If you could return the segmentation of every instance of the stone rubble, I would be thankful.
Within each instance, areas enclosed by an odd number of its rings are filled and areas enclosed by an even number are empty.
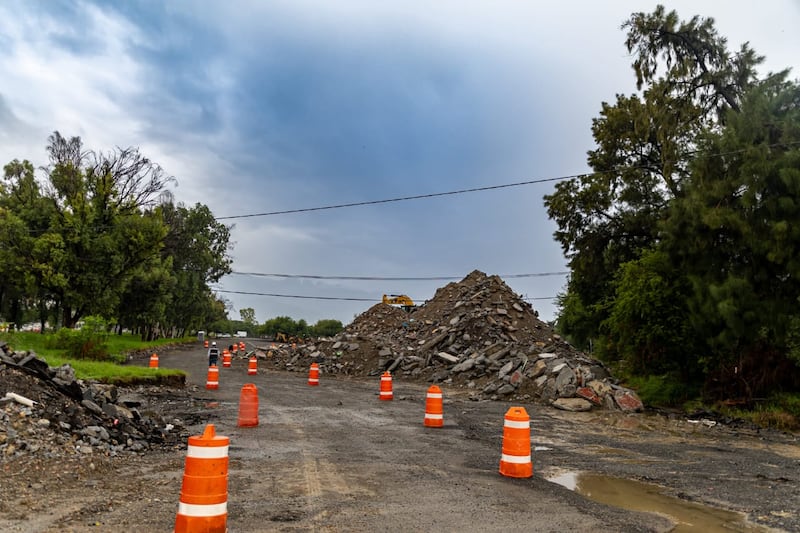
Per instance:
[[[620,386],[602,363],[577,350],[555,333],[550,325],[538,319],[538,314],[529,303],[516,294],[497,276],[489,276],[476,270],[459,282],[451,283],[437,290],[434,298],[410,312],[380,302],[360,315],[337,336],[302,345],[269,344],[254,351],[262,361],[273,368],[306,372],[311,362],[319,362],[321,373],[360,376],[377,376],[387,370],[400,379],[444,384],[454,387],[467,389],[474,400],[515,400],[539,402],[570,411],[583,411],[599,408],[636,412],[644,408],[636,393]]]
[[[0,342],[0,463],[31,455],[58,458],[74,456],[114,456],[124,453],[139,453],[159,447],[182,447],[189,433],[178,420],[164,421],[156,413],[146,412],[148,391],[142,387],[123,393],[114,385],[78,380],[71,366],[67,364],[53,369],[31,352],[14,353],[6,344]],[[26,405],[30,399],[34,405]]]

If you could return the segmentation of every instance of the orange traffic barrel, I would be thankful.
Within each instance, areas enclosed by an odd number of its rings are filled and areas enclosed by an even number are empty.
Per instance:
[[[174,529],[174,533],[225,533],[227,529],[227,487],[229,438],[216,435],[214,425],[208,423],[202,436],[189,436],[184,475],[180,495],[180,500]]]
[[[502,449],[499,472],[504,476],[518,478],[527,478],[533,476],[533,467],[531,459],[530,428],[530,419],[524,407],[512,407],[505,413]]]
[[[246,349],[245,343],[242,341],[240,341],[239,344],[239,350],[243,352],[245,352],[245,347]]]
[[[153,353],[150,357],[149,363],[149,367],[152,368],[158,368],[159,364],[159,358],[157,354]]]
[[[308,385],[313,386],[319,386],[319,364],[315,362],[311,364],[308,377]]]
[[[215,365],[211,365],[208,369],[206,389],[219,389],[219,368]]]
[[[224,348],[223,353],[223,367],[227,368],[231,367],[232,361],[232,356],[229,350]]]
[[[393,400],[392,382],[392,378],[390,372],[385,371],[381,377],[379,400]]]
[[[248,363],[248,375],[257,375],[257,359],[254,355],[249,358]]]
[[[429,427],[443,427],[443,400],[441,389],[435,385],[431,385],[427,391],[426,400],[424,420],[424,426]]]
[[[204,340],[204,348],[206,348],[207,350],[208,346],[208,340]]]
[[[258,426],[258,392],[255,384],[250,383],[244,385],[240,393],[239,412],[237,425],[240,427],[253,427]]]

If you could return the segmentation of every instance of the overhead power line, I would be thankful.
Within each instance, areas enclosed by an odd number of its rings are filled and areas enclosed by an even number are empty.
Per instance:
[[[310,296],[300,295],[275,294],[273,293],[263,293],[244,291],[233,291],[213,288],[214,292],[234,294],[249,295],[288,298],[306,299],[325,300],[350,301],[356,301],[371,302],[380,301],[373,298],[363,298],[341,297]]]
[[[235,291],[216,288],[212,288],[213,291],[220,293],[247,295],[285,298],[306,299],[321,300],[344,301],[376,302],[380,302],[380,299],[372,298],[338,297],[318,296],[296,295],[268,293],[253,292],[247,291]],[[558,298],[555,296],[547,297],[526,297],[521,299],[528,301],[539,300],[552,300]],[[421,299],[411,298],[415,301],[424,301]]]
[[[616,173],[626,170],[639,169],[649,169],[649,165],[628,165],[601,171],[595,171],[530,180],[520,182],[433,193],[377,200],[355,202],[316,207],[295,209],[219,217],[214,220],[228,220],[309,212],[388,203],[430,198],[485,191],[573,179],[588,176]],[[750,147],[731,151],[707,154],[712,157],[720,157],[749,151]],[[766,145],[767,148],[782,147],[791,147],[800,145],[800,140],[791,142],[777,143]],[[686,157],[704,153],[700,149],[685,154]],[[678,163],[678,160],[664,162]]]
[[[370,276],[337,276],[317,275],[295,274],[285,274],[253,272],[233,271],[229,274],[265,277],[270,277],[300,279],[339,280],[372,281],[436,281],[461,280],[465,276],[441,276],[419,277],[392,277]],[[501,278],[521,278],[540,277],[561,276],[569,274],[569,271],[558,271],[554,272],[529,273],[517,274],[500,275]]]
[[[474,188],[443,192],[417,195],[387,199],[357,202],[317,207],[286,210],[251,214],[237,215],[222,217],[216,217],[216,220],[225,220],[276,215],[336,209],[350,207],[397,202],[461,194],[528,185],[553,181],[557,181],[579,177],[586,173],[574,175],[540,179],[514,183]]]

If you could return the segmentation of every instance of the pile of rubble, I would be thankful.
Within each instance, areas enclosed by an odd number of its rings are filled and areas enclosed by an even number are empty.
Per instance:
[[[124,453],[139,453],[152,448],[182,446],[189,434],[178,419],[167,423],[155,413],[146,411],[148,403],[148,393],[142,387],[123,393],[114,385],[86,382],[76,379],[74,371],[69,364],[53,369],[31,352],[14,352],[4,343],[0,342],[0,460],[5,461],[34,454],[51,458],[65,458],[71,456],[91,457],[95,455],[114,456]]]
[[[381,302],[360,315],[336,337],[301,346],[273,345],[265,347],[257,354],[275,368],[306,371],[311,361],[319,362],[322,373],[373,376],[388,370],[396,377],[444,384],[467,389],[474,400],[489,399],[537,401],[568,410],[583,411],[598,407],[628,411],[642,411],[642,403],[633,391],[619,386],[602,363],[578,351],[553,331],[552,327],[538,319],[538,314],[531,305],[513,292],[499,277],[474,271],[459,282],[451,283],[437,290],[435,297],[410,313]]]

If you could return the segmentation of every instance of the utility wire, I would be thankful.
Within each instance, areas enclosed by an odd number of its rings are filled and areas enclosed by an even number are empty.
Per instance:
[[[629,166],[621,166],[606,170],[588,172],[555,177],[530,180],[520,182],[434,193],[416,195],[386,199],[339,204],[324,206],[239,215],[235,215],[215,218],[216,221],[289,214],[337,209],[351,207],[381,204],[462,194],[544,183],[619,172],[626,170],[639,169],[650,170],[650,165],[631,165]],[[746,152],[753,147],[712,154],[707,154],[711,157],[719,157]],[[789,147],[800,145],[800,140],[791,142],[777,143],[766,145],[767,148],[782,147]],[[700,150],[686,152],[685,157],[704,153]],[[678,163],[684,159],[664,162]]]
[[[380,303],[381,299],[369,298],[339,297],[313,296],[266,293],[243,291],[235,291],[216,288],[212,288],[213,292],[232,294],[248,295],[274,297],[286,298],[305,299],[323,300],[344,301],[378,302]],[[537,300],[552,300],[558,298],[555,296],[548,297],[535,297],[521,298],[526,301]],[[415,301],[423,301],[420,299],[411,299]]]
[[[253,272],[232,271],[228,274],[237,275],[242,275],[262,277],[270,277],[300,279],[339,280],[374,281],[437,281],[460,280],[465,276],[442,276],[420,277],[391,277],[369,276],[337,276],[315,275],[293,274],[284,274]],[[555,272],[528,273],[518,274],[500,275],[501,278],[519,278],[542,277],[559,276],[568,275],[570,271],[559,271]]]
[[[583,173],[531,180],[513,183],[426,194],[378,200],[348,203],[317,207],[296,209],[220,217],[215,217],[216,221],[307,212],[388,203],[461,194],[472,192],[477,192],[564,180],[621,172],[625,170],[639,169],[650,170],[649,165],[631,165],[615,167],[611,169],[600,171],[592,171]],[[721,157],[745,152],[753,148],[750,147],[731,151],[706,154],[710,157]],[[785,147],[792,147],[800,145],[800,141],[787,142],[765,145],[766,148]],[[50,229],[34,230],[25,229],[28,234],[45,233]],[[115,227],[110,225],[90,226],[95,229],[107,229]],[[686,156],[702,154],[702,150],[689,151]],[[664,163],[678,163],[683,160],[671,160]]]
[[[348,301],[358,301],[369,302],[380,301],[373,298],[363,298],[341,297],[310,296],[267,293],[263,293],[243,291],[235,291],[212,288],[216,292],[233,294],[250,295],[288,298],[325,300]]]
[[[586,174],[577,174],[575,175],[540,179],[508,184],[481,187],[436,193],[409,196],[387,199],[367,201],[349,203],[326,206],[278,211],[221,217],[217,217],[216,220],[225,220],[276,215],[315,211],[336,209],[350,207],[388,203],[461,194],[472,192],[478,192],[534,184],[575,178]]]

